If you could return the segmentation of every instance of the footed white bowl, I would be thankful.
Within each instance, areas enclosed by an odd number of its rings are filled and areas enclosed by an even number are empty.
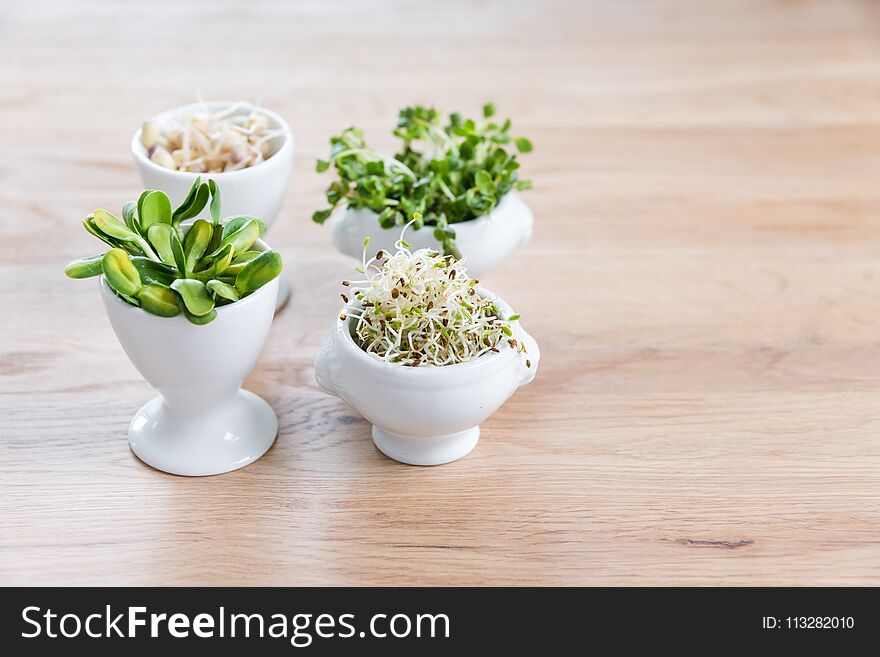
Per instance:
[[[516,192],[510,192],[503,197],[499,203],[488,215],[469,221],[451,224],[456,234],[456,244],[462,256],[466,257],[465,266],[473,277],[481,277],[516,248],[525,245],[530,239],[533,228],[533,214]],[[340,252],[361,259],[364,239],[370,237],[370,253],[382,249],[389,252],[395,252],[395,242],[399,239],[401,227],[383,229],[378,222],[378,215],[370,209],[338,208],[329,219],[335,246]],[[440,245],[433,235],[434,226],[426,226],[419,230],[408,229],[405,236],[412,249],[433,248],[440,250]]]
[[[377,448],[392,459],[414,465],[437,465],[454,461],[468,454],[478,443],[480,432],[479,425],[489,417],[522,385],[529,383],[536,374],[540,357],[538,344],[516,321],[513,325],[514,337],[526,345],[527,356],[512,348],[502,348],[499,353],[491,353],[469,362],[439,367],[410,367],[385,362],[374,354],[365,353],[352,339],[350,318],[338,320],[316,358],[315,369],[317,382],[325,391],[341,398],[373,424],[372,437]],[[480,294],[494,299],[504,317],[513,313],[504,301],[481,288]],[[531,367],[526,366],[525,359],[530,361]]]
[[[129,446],[139,458],[156,469],[179,475],[201,476],[219,474],[241,468],[260,458],[272,445],[277,434],[278,424],[274,411],[263,399],[239,387],[254,365],[269,334],[278,294],[279,278],[275,279],[238,302],[218,308],[216,319],[205,325],[193,325],[182,314],[171,318],[155,316],[125,302],[112,291],[102,275],[100,282],[104,304],[113,329],[131,362],[159,394],[140,409],[129,425]],[[260,240],[255,247],[264,251],[268,246]]]

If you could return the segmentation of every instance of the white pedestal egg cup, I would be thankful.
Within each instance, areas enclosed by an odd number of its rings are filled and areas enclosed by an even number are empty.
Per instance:
[[[102,276],[100,282],[104,304],[113,329],[131,362],[159,394],[138,411],[128,427],[131,450],[143,461],[154,468],[177,475],[200,476],[220,474],[241,468],[260,458],[272,445],[277,435],[278,423],[274,411],[264,400],[240,387],[257,360],[271,327],[278,291],[278,277],[238,302],[217,309],[217,318],[205,325],[193,325],[182,314],[171,318],[154,316],[116,296]],[[265,250],[267,245],[259,240],[254,248]]]
[[[218,112],[233,106],[238,107],[232,115],[247,115],[255,111],[268,117],[270,129],[284,129],[284,133],[270,141],[272,155],[264,161],[254,166],[230,172],[201,174],[168,169],[151,161],[147,150],[141,142],[141,129],[135,133],[131,142],[131,150],[145,188],[164,191],[170,198],[174,208],[182,202],[196,177],[201,177],[203,181],[213,179],[220,189],[223,216],[246,215],[258,217],[270,228],[278,214],[289,184],[294,152],[294,138],[286,122],[278,115],[266,109],[242,102],[221,101],[189,104],[165,111],[151,119],[160,125],[173,124],[195,113]],[[287,302],[290,292],[290,284],[286,274],[282,273],[279,282],[280,288],[277,305],[279,309]],[[210,218],[207,207],[199,218]]]
[[[508,253],[528,242],[533,232],[533,214],[516,192],[509,192],[488,215],[469,221],[451,224],[456,234],[456,244],[462,256],[466,256],[465,265],[470,275],[479,278],[500,262]],[[400,238],[400,226],[383,230],[378,221],[378,214],[368,209],[358,209],[338,208],[329,219],[334,243],[339,251],[358,259],[362,257],[364,239],[369,236],[371,240],[369,247],[371,251],[381,249],[392,253],[396,250],[395,243]],[[408,229],[405,238],[413,250],[424,248],[440,249],[440,243],[434,238],[432,226],[426,226],[419,230]]]
[[[526,345],[527,355],[506,346],[497,353],[490,353],[468,362],[441,367],[410,367],[386,362],[374,354],[368,354],[355,343],[351,333],[354,318],[348,317],[344,320],[338,320],[316,358],[315,369],[317,382],[328,393],[340,397],[373,424],[372,437],[377,448],[392,459],[411,465],[439,465],[460,459],[472,451],[478,442],[481,423],[488,418],[521,386],[530,382],[536,374],[540,357],[538,345],[515,321],[512,327],[515,338]],[[505,318],[513,312],[506,303],[485,290],[479,290],[481,295],[492,297]],[[532,367],[525,366],[526,358]]]

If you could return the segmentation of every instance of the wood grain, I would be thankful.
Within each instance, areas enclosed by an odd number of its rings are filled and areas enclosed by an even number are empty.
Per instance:
[[[75,2],[20,0],[0,7],[0,231],[0,584],[783,584],[880,585],[880,184],[880,12],[876,4],[838,1],[482,2]],[[309,222],[327,179],[312,171],[329,135],[354,122],[384,147],[398,106],[420,100],[473,113],[492,99],[537,146],[523,163],[536,188],[526,196],[537,217],[534,241],[483,281],[514,303],[544,351],[539,376],[484,425],[479,449],[461,462],[429,470],[395,464],[374,450],[365,421],[314,383],[313,357],[337,311],[337,284],[352,264],[331,247],[329,232]],[[261,461],[235,474],[196,480],[163,475],[139,463],[126,448],[126,422],[152,392],[125,358],[103,313],[95,284],[63,279],[66,261],[98,251],[78,220],[93,207],[117,208],[141,190],[127,144],[141,120],[200,93],[207,97],[259,100],[288,118],[297,137],[296,172],[271,241],[285,256],[295,287],[293,301],[279,317],[247,386],[270,401],[281,418],[278,442]]]

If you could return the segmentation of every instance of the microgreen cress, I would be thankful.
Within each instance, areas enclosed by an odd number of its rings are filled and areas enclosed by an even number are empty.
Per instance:
[[[214,181],[203,182],[197,177],[184,200],[175,210],[164,191],[144,190],[137,202],[129,202],[122,208],[122,220],[103,209],[94,210],[82,223],[87,231],[110,246],[105,254],[72,261],[64,271],[70,278],[86,278],[101,275],[121,299],[157,316],[172,317],[182,313],[194,324],[206,324],[216,317],[216,308],[236,301],[255,291],[279,275],[283,266],[278,252],[250,250],[257,239],[265,233],[266,225],[256,217],[238,216],[221,219],[220,193]],[[180,223],[197,216],[209,205],[211,220],[198,219],[185,231]]]
[[[533,146],[527,138],[510,136],[511,119],[500,122],[495,119],[495,106],[489,103],[483,107],[483,119],[476,121],[451,112],[444,123],[438,109],[422,106],[406,107],[400,111],[397,126],[393,133],[402,143],[400,151],[391,158],[367,146],[362,130],[352,127],[331,138],[330,159],[317,161],[316,170],[321,173],[334,166],[338,176],[325,191],[330,207],[313,213],[313,220],[319,224],[325,222],[335,207],[344,202],[352,209],[366,208],[378,213],[379,224],[385,229],[404,225],[415,212],[422,216],[412,226],[417,230],[425,225],[433,227],[435,237],[442,246],[444,253],[460,257],[456,248],[454,224],[478,218],[489,213],[507,193],[514,189],[523,190],[531,187],[530,181],[518,179],[517,153],[531,152]]]

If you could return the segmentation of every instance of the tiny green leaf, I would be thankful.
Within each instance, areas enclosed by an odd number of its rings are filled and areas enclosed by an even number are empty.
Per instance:
[[[323,209],[313,213],[312,219],[315,223],[322,224],[330,217],[332,213],[332,209]]]
[[[319,174],[328,170],[330,166],[330,162],[322,159],[318,159],[316,163],[316,170]]]
[[[187,311],[191,314],[197,316],[202,316],[211,312],[214,307],[214,301],[203,282],[192,279],[178,279],[171,283],[171,289],[178,293]]]
[[[522,137],[517,137],[515,141],[516,146],[519,152],[523,153],[527,153],[533,151],[533,146],[530,140],[526,138]]]
[[[491,103],[486,103],[488,104],[483,105],[483,116],[486,118],[490,118],[495,114],[496,110],[495,105]]]

